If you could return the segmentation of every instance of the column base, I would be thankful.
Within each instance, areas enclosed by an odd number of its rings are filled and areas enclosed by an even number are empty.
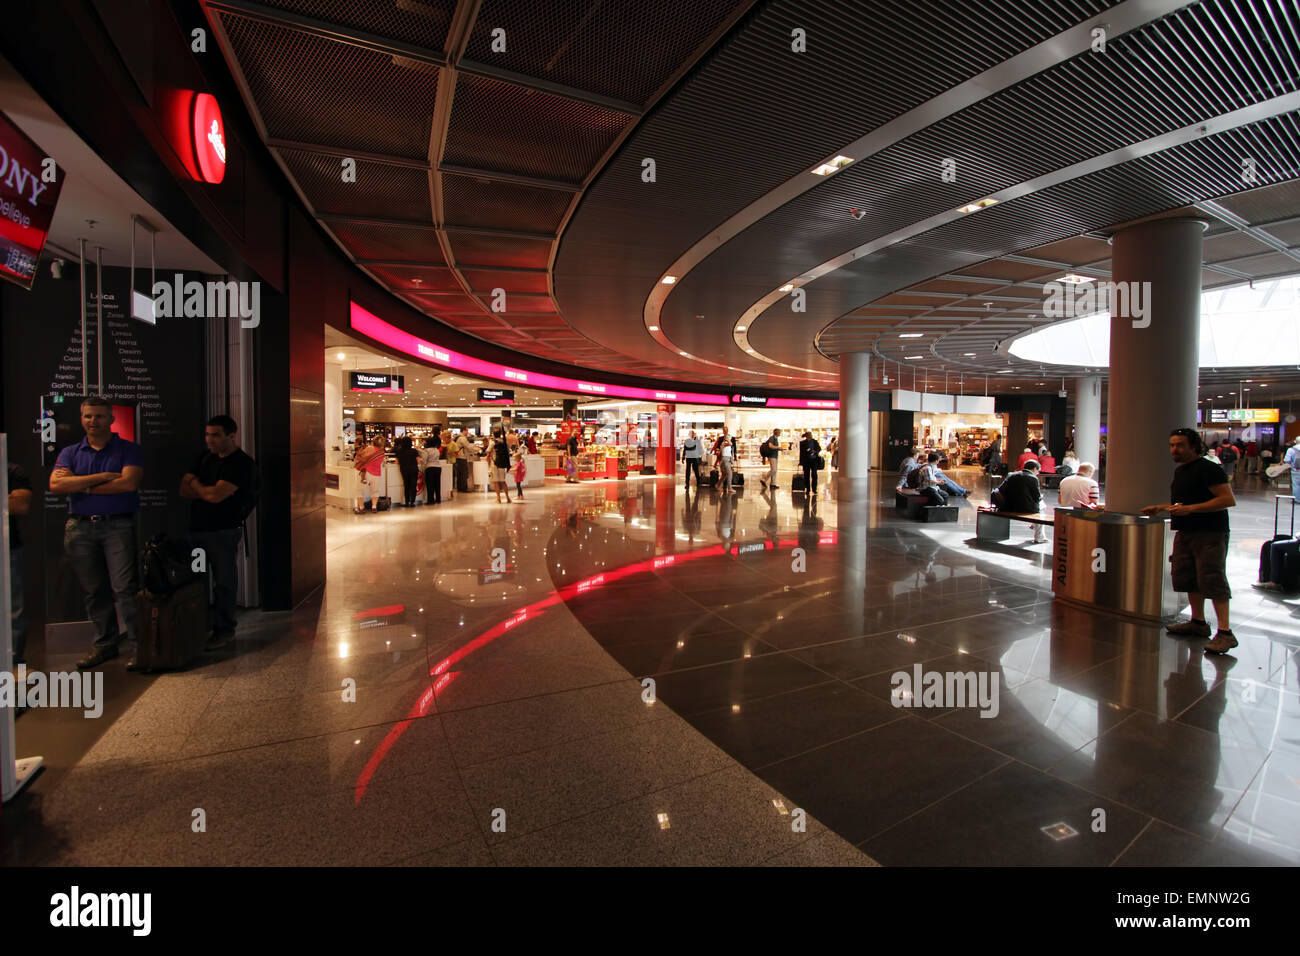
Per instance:
[[[866,477],[858,478],[848,478],[838,474],[834,480],[833,492],[837,501],[869,501],[870,478]]]

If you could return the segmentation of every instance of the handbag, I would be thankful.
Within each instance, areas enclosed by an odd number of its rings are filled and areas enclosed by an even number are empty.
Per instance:
[[[1284,464],[1274,464],[1265,469],[1266,475],[1271,479],[1277,478],[1284,473],[1289,470],[1288,466]]]

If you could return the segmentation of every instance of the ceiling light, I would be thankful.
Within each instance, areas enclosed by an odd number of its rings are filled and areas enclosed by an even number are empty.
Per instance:
[[[651,331],[658,331],[659,327],[656,325],[652,325],[647,328]]]
[[[828,162],[820,165],[812,170],[812,174],[822,176],[830,175],[850,164],[854,160],[845,156],[839,155]]]
[[[687,352],[683,351],[679,351],[679,355],[683,356],[684,357],[689,357]]]
[[[916,355],[912,356],[904,356],[904,360],[918,360],[924,357],[921,355]]]
[[[1051,281],[1075,284],[1080,284],[1095,281],[1094,277],[1086,276],[1075,274],[1067,274]]]
[[[899,338],[918,338],[923,337],[924,333],[900,333]]]
[[[669,275],[665,276],[661,279],[661,283],[670,285],[676,282],[677,278],[674,276]]]
[[[964,356],[968,357],[972,357],[976,356],[977,353],[964,353]]]
[[[997,374],[1009,374],[1015,371],[1012,369],[1002,369],[997,372]]]
[[[340,360],[344,360],[346,356],[344,352],[337,352],[336,355],[336,359]]]
[[[778,291],[783,292],[791,292],[794,288],[793,284],[788,283],[780,287]]]
[[[957,211],[963,213],[973,213],[997,203],[997,200],[992,198],[986,198],[961,207]]]
[[[740,332],[742,332],[746,330],[747,326],[742,325],[736,327],[735,331]]]

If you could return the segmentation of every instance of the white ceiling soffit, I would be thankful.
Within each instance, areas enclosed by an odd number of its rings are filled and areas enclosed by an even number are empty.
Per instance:
[[[1128,0],[1021,53],[862,136],[836,152],[858,162],[935,123],[1091,48],[1093,28],[1103,25],[1109,38],[1120,36],[1190,5],[1190,0]],[[678,282],[711,253],[757,221],[823,182],[825,177],[813,176],[805,170],[740,211],[687,249],[664,273],[675,277]],[[655,284],[650,290],[645,303],[643,320],[649,334],[663,347],[681,355],[687,355],[663,333],[659,312],[676,285]],[[736,333],[737,345],[750,356],[770,364],[824,376],[834,373],[788,365],[752,351],[744,331]],[[772,304],[765,298],[750,309],[738,324],[747,326],[751,315],[756,316]],[[709,365],[731,367],[694,356],[686,356]],[[807,278],[792,279],[797,286],[817,276],[809,273]]]
[[[1199,360],[1200,368],[1300,366],[1300,275],[1209,291],[1202,295]],[[1043,365],[1106,368],[1109,363],[1110,314],[1103,312],[1050,325],[1001,342],[999,347],[1022,360]]]

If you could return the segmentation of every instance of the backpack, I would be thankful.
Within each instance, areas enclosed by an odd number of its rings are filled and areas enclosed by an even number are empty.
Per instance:
[[[764,441],[760,446],[760,457],[765,460],[770,457],[770,450],[768,442]]]
[[[504,440],[496,442],[494,453],[495,465],[500,468],[509,468],[511,463],[509,449]]]
[[[927,486],[926,477],[926,466],[921,465],[913,469],[906,475],[905,481],[906,487],[916,490],[921,490]]]
[[[1235,448],[1231,445],[1220,447],[1219,454],[1222,463],[1229,464],[1238,460],[1238,454]]]
[[[190,549],[181,542],[170,540],[162,533],[148,540],[142,550],[141,557],[143,589],[150,595],[168,595],[198,578],[202,575],[192,570]]]

